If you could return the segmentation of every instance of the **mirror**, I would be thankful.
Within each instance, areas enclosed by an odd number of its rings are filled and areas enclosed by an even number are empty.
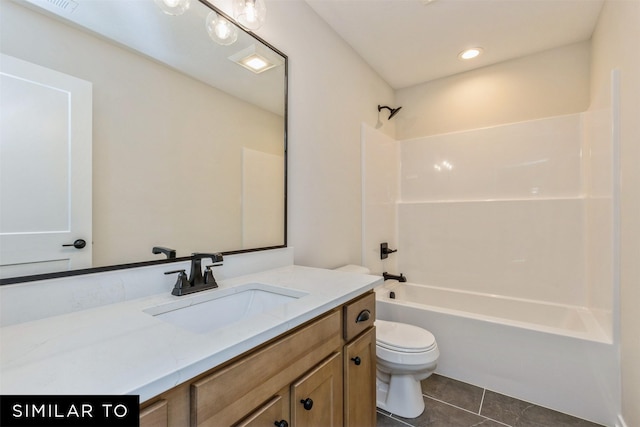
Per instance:
[[[215,9],[203,0],[193,1],[184,15],[167,15],[151,0],[70,0],[65,2],[42,0],[2,0],[0,19],[2,97],[0,203],[1,284],[173,261],[164,252],[152,253],[154,246],[174,249],[178,261],[194,252],[221,252],[225,254],[286,246],[286,113],[287,57],[257,37],[238,28],[238,39],[226,47],[211,40],[204,22]],[[272,68],[256,74],[233,61],[255,52],[274,64]],[[84,217],[89,217],[89,230],[78,232],[73,227],[82,222],[73,210],[77,201],[84,198]],[[90,253],[88,259],[77,261],[70,259],[77,253]],[[72,151],[88,138],[88,145],[79,155]],[[18,252],[37,258],[24,261]],[[77,249],[80,240],[87,242],[84,248]],[[75,161],[85,155],[87,162]]]

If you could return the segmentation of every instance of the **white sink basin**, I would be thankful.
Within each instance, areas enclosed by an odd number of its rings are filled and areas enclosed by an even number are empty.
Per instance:
[[[217,289],[184,297],[179,301],[154,307],[144,310],[144,312],[164,321],[196,333],[206,333],[275,309],[308,294],[297,290],[277,287],[258,283],[250,283],[239,287],[221,290]]]

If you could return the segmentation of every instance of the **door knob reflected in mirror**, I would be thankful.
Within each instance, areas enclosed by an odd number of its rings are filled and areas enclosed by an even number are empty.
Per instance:
[[[72,246],[77,249],[81,249],[85,247],[86,245],[86,241],[83,239],[77,239],[71,244],[64,244],[61,246],[66,247],[70,247]]]

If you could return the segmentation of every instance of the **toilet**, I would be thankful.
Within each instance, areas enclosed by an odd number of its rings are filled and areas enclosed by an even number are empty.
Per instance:
[[[378,319],[375,321],[376,331],[376,385],[377,389],[376,393],[377,407],[405,418],[415,418],[422,414],[425,408],[420,382],[430,376],[435,370],[439,354],[439,350],[434,336],[429,331],[413,325]],[[369,270],[363,266],[347,265],[336,270],[369,274]]]
[[[389,412],[407,418],[414,418],[419,416],[425,409],[420,382],[430,376],[436,368],[439,352],[435,338],[429,331],[413,325],[377,319],[375,323],[376,327],[376,354],[377,358],[376,381],[377,392],[376,397],[378,407]]]

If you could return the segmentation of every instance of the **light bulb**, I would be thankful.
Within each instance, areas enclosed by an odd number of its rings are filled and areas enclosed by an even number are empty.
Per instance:
[[[212,11],[207,17],[206,22],[206,28],[210,38],[220,45],[228,45],[232,44],[236,41],[238,36],[236,27],[223,17]]]
[[[462,52],[458,55],[460,59],[467,60],[472,59],[478,56],[483,52],[482,48],[476,47],[478,48],[474,48],[468,49]]]
[[[154,0],[157,6],[166,14],[175,16],[182,15],[185,11],[189,9],[190,4],[190,0]]]
[[[266,14],[266,8],[264,0],[234,0],[233,6],[235,19],[241,26],[249,30],[255,30],[261,27],[265,20]]]

